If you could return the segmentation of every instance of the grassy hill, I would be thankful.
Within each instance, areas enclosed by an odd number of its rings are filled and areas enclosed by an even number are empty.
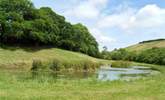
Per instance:
[[[139,51],[153,48],[157,47],[158,48],[165,48],[165,40],[163,39],[159,39],[155,40],[152,40],[140,42],[139,44],[133,45],[126,48],[128,51]]]
[[[79,53],[69,51],[55,48],[28,48],[12,47],[8,47],[6,48],[0,48],[0,68],[11,69],[19,69],[28,70],[32,67],[32,63],[34,59],[38,59],[44,62],[48,62],[54,59],[55,59],[66,65],[65,67],[76,67],[81,66],[82,62],[90,62],[88,61],[95,63],[101,63],[108,62],[108,61],[95,58],[91,57],[90,56]]]

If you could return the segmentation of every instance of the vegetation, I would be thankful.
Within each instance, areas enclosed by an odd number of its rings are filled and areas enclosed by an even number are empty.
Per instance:
[[[102,58],[112,60],[123,60],[134,61],[132,60],[136,59],[137,53],[136,52],[132,52],[128,51],[125,49],[118,49],[120,50],[115,50],[111,52],[107,51],[103,51],[102,54]]]
[[[126,68],[131,67],[132,63],[131,65],[131,62],[125,61],[114,61],[114,63],[113,61],[111,65],[112,67],[121,68]]]
[[[40,75],[36,77],[29,77],[28,73],[23,72],[17,73],[19,72],[13,72],[13,73],[8,71],[6,72],[1,70],[0,77],[0,99],[5,100],[37,100],[90,100],[112,100],[110,99],[117,100],[149,100],[164,100],[165,98],[165,66],[159,66],[133,63],[136,65],[143,65],[152,67],[162,71],[162,72],[163,73],[132,81],[114,81],[110,82],[106,81],[107,82],[98,81],[98,80],[94,78],[82,79],[61,79],[50,77],[51,76],[48,77],[44,75]]]
[[[165,48],[165,40],[163,39],[158,39],[156,40],[152,40],[140,42],[139,44],[133,45],[126,48],[125,49],[129,51],[136,52],[140,52],[144,50],[155,48]]]
[[[51,70],[52,69],[54,71],[60,71],[61,66],[63,66],[58,59],[54,59],[49,66]]]
[[[147,63],[154,64],[165,65],[165,48],[151,48],[153,49],[149,49],[139,52],[132,52],[128,51],[125,49],[120,49],[115,51],[109,52],[107,52],[108,58],[106,59],[118,60],[133,61]]]
[[[35,70],[33,71],[37,70],[42,67],[42,62],[39,60],[33,60],[32,66],[31,70]]]
[[[165,46],[164,48],[165,40],[163,39],[156,39],[158,40],[154,40],[144,41],[137,45],[131,46],[127,48],[118,49],[117,51],[117,49],[111,52],[107,51],[107,49],[104,49],[102,52],[102,58],[112,60],[118,60],[133,61],[147,63],[154,64],[165,65]]]
[[[149,49],[142,52],[138,54],[138,55],[135,60],[135,61],[148,63],[155,64],[165,65],[165,48],[151,48],[153,49]]]
[[[77,53],[65,50],[54,48],[36,47],[37,48],[31,47],[32,48],[28,47],[21,48],[19,47],[10,47],[12,46],[8,47],[0,48],[0,67],[1,69],[26,70],[31,70],[29,69],[38,70],[42,69],[49,70],[59,70],[60,67],[61,71],[63,69],[71,69],[80,70],[84,69],[84,66],[88,66],[89,68],[87,69],[93,69],[98,67],[98,65],[109,62],[110,64],[110,61],[104,60],[99,59],[88,56],[81,53]]]
[[[98,44],[95,39],[89,32],[87,28],[81,24],[77,24],[73,25],[68,22],[66,22],[64,17],[60,15],[57,14],[50,9],[52,8],[44,7],[37,9],[35,8],[30,0],[0,0],[0,43],[12,45],[24,45],[29,46],[27,45],[34,46],[49,46],[61,48],[73,51],[75,51],[87,54],[91,56],[93,56],[98,57],[99,55]]]
[[[101,56],[98,49],[98,44],[86,27],[79,23],[74,25],[66,21],[64,17],[57,14],[47,7],[43,7],[39,9],[35,8],[31,1],[32,0],[0,0],[0,70],[0,99],[5,100],[49,100],[111,100],[109,99],[118,100],[131,100],[133,99],[140,100],[144,99],[149,100],[155,99],[157,100],[161,99],[161,100],[165,99],[165,66],[153,65],[136,63],[121,61],[111,61],[90,57],[92,56],[97,57],[101,57],[105,59],[122,60],[143,62],[164,65],[165,63],[165,48],[158,48],[164,46],[164,39],[145,41],[135,46],[117,50],[109,53],[105,47]],[[63,72],[65,75],[64,69],[68,72],[81,71],[83,70],[83,74],[88,71],[94,70],[103,64],[109,64],[111,63],[113,67],[128,67],[132,65],[148,66],[161,72],[161,74],[140,79],[133,81],[121,81],[103,82],[98,80],[95,75],[86,79],[58,78],[56,73]],[[135,49],[141,52],[134,52]],[[70,52],[72,51],[76,51],[80,53]],[[43,73],[48,72],[48,76]],[[134,48],[131,52],[130,48]],[[136,49],[137,47],[141,49]],[[41,72],[38,76],[37,74]],[[63,49],[56,49],[61,48]]]
[[[38,60],[33,60],[32,65],[32,66],[31,70],[34,71],[55,71],[55,72],[63,70],[67,70],[82,71],[96,71],[94,70],[98,68],[102,65],[101,62],[96,62],[89,60],[85,60],[78,63],[72,63],[60,61],[59,59],[54,59],[54,60],[46,62]]]
[[[153,40],[143,41],[138,44],[140,44],[152,42],[159,41],[164,41],[165,39],[155,39],[157,40]]]

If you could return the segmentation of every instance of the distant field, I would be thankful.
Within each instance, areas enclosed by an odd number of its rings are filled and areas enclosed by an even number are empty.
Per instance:
[[[131,46],[127,47],[126,49],[130,51],[139,51],[149,49],[156,47],[161,48],[165,48],[165,40],[160,40],[162,41],[154,41],[142,43]]]
[[[31,67],[33,59],[39,59],[43,61],[49,61],[55,59],[57,59],[62,62],[66,63],[75,64],[80,63],[84,61],[101,62],[108,62],[108,61],[95,58],[91,57],[90,56],[79,53],[69,51],[55,48],[26,48],[12,47],[8,47],[6,48],[0,48],[0,68],[11,69],[18,69],[29,70]]]

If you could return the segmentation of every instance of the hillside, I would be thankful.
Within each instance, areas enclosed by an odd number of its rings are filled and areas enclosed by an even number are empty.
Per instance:
[[[133,45],[126,48],[128,51],[140,51],[149,49],[157,47],[158,48],[165,48],[165,40],[163,39],[159,39],[155,40],[152,40],[140,42],[139,44]]]
[[[76,67],[83,62],[88,62],[90,61],[95,63],[102,62],[106,61],[107,60],[102,60],[95,58],[89,56],[81,53],[78,53],[65,50],[54,48],[26,48],[12,47],[8,47],[6,48],[0,48],[0,68],[7,69],[17,69],[30,70],[31,66],[32,68],[32,63],[34,59],[38,59],[44,62],[48,62],[54,59],[56,59],[63,63],[67,64],[67,67]]]
[[[133,61],[145,63],[154,64],[165,65],[165,40],[163,39],[158,39],[154,40],[150,40],[141,42],[138,44],[130,46],[126,48],[122,48],[117,50],[115,50],[111,52],[104,52],[102,53],[104,58],[107,59],[116,60],[120,60]]]

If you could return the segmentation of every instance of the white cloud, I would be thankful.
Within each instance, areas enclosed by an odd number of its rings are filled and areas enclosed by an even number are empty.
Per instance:
[[[100,49],[102,49],[102,46],[108,46],[108,48],[111,48],[110,45],[115,42],[117,41],[117,40],[111,37],[107,36],[103,33],[101,33],[103,32],[98,29],[94,28],[93,28],[91,29],[90,30],[90,31],[92,34],[97,40],[100,44]]]
[[[64,13],[66,13],[66,14],[71,16],[75,16],[79,18],[94,18],[98,16],[99,14],[98,8],[97,10],[94,6],[90,6],[89,4],[84,3],[82,4],[77,6],[77,7],[70,10]]]
[[[90,2],[88,3],[95,6],[105,6],[107,4],[108,0],[89,0],[86,2]]]
[[[158,7],[157,5],[151,4],[152,5],[147,5],[142,8],[138,10],[132,9],[128,9],[125,11],[120,13],[108,15],[103,17],[98,23],[98,27],[103,28],[109,28],[116,27],[126,31],[130,31],[130,30],[134,31],[136,29],[143,29],[154,28],[158,28],[164,25],[165,25],[165,9]]]
[[[135,19],[131,25],[130,26],[132,25],[134,27],[138,27],[138,26],[142,28],[152,28],[159,27],[163,25],[165,25],[165,9],[162,9],[157,6],[157,5],[148,5],[138,11],[136,14],[135,16],[134,14]]]
[[[106,5],[108,0],[86,0],[82,1],[80,0],[76,6],[73,6],[73,8],[66,11],[65,14],[71,16],[76,16],[78,18],[86,18],[91,19],[96,18],[100,15],[101,11],[105,6]]]

